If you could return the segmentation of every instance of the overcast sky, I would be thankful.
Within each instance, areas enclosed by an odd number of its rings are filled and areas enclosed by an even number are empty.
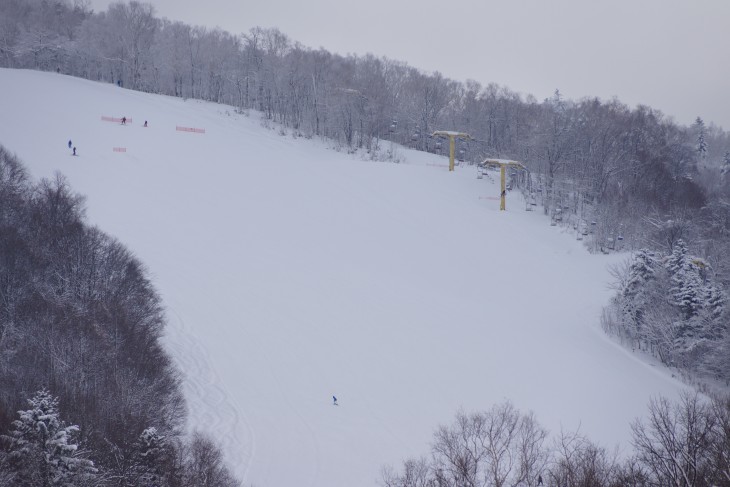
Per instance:
[[[151,0],[159,16],[242,34],[253,27],[277,27],[290,38],[312,48],[322,47],[333,53],[362,55],[368,53],[403,61],[425,71],[438,71],[448,78],[463,81],[471,78],[485,85],[492,81],[524,94],[533,94],[540,101],[558,89],[571,100],[594,95],[606,100],[615,96],[632,107],[640,103],[659,109],[682,124],[691,124],[697,116],[730,130],[730,0],[371,0]],[[90,0],[91,8],[104,11],[112,0]]]

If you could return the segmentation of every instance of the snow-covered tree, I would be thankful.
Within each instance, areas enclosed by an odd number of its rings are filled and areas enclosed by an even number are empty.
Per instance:
[[[166,437],[158,433],[156,427],[149,427],[142,432],[133,446],[133,459],[132,475],[134,478],[134,485],[157,485],[157,486],[168,485],[165,481],[165,464],[169,454],[166,442]]]
[[[209,438],[198,432],[194,432],[192,436],[185,460],[184,473],[185,485],[193,485],[197,487],[237,487],[239,483],[224,463],[223,454],[219,447]]]
[[[706,287],[705,292],[705,302],[712,319],[720,319],[724,311],[727,300],[727,296],[718,285],[709,283]]]
[[[675,246],[671,255],[667,258],[666,267],[669,273],[671,285],[668,298],[670,302],[680,313],[672,324],[674,348],[680,353],[685,354],[695,351],[702,340],[701,320],[697,319],[699,313],[703,306],[705,294],[704,281],[702,273],[706,264],[702,261],[691,256],[684,241],[679,240]]]
[[[687,262],[688,250],[685,243],[681,238],[674,243],[671,254],[666,261],[666,267],[671,274],[675,274],[685,266]]]
[[[671,285],[668,295],[669,302],[680,313],[673,322],[674,348],[692,363],[703,360],[706,351],[713,348],[712,342],[719,343],[727,332],[727,325],[723,322],[723,318],[727,296],[719,283],[712,282],[710,264],[699,257],[690,255],[684,242],[680,240],[666,261],[666,268],[670,278]]]
[[[640,335],[642,326],[643,318],[647,304],[647,288],[651,282],[655,277],[656,272],[655,268],[657,263],[652,252],[646,249],[641,249],[634,256],[628,271],[628,275],[621,293],[622,310],[624,314],[624,319],[628,321],[628,326],[633,330],[636,335]]]
[[[629,269],[629,274],[624,291],[624,295],[635,295],[645,283],[654,278],[656,271],[655,272],[656,261],[654,253],[646,249],[640,249],[635,255],[632,263]]]
[[[700,160],[704,160],[707,155],[707,150],[706,133],[704,121],[700,117],[696,117],[695,126],[697,132],[697,136],[696,151]]]
[[[730,174],[730,151],[726,151],[723,157],[723,165],[721,169],[721,171],[722,175],[726,175]]]
[[[671,276],[672,287],[671,292],[672,303],[680,308],[687,319],[697,316],[701,309],[706,309],[709,316],[714,319],[719,318],[723,311],[726,298],[725,294],[720,287],[711,281],[710,276],[711,266],[703,259],[690,255],[684,242],[680,239],[666,262],[666,266]]]
[[[695,260],[685,264],[674,273],[671,279],[673,286],[671,289],[672,293],[673,303],[681,309],[686,319],[689,319],[697,315],[704,302],[705,293],[704,284],[701,274],[701,270],[702,262]]]
[[[718,283],[707,282],[704,289],[703,305],[698,317],[698,322],[699,333],[702,338],[720,344],[725,336],[730,333],[730,329],[725,316],[725,305],[727,301],[727,295]],[[708,356],[708,362],[717,362],[717,361]],[[723,345],[719,349],[724,350]]]
[[[645,250],[638,251],[624,271],[617,275],[620,283],[618,295],[613,300],[614,309],[610,319],[616,320],[610,326],[617,325],[623,336],[631,337],[634,346],[645,347],[665,364],[678,365],[725,377],[722,365],[726,362],[718,351],[723,349],[726,339],[730,340],[725,304],[728,298],[721,282],[713,280],[713,271],[707,260],[691,255],[685,242],[680,238],[674,241],[671,254],[664,256]]]
[[[20,418],[13,422],[14,429],[4,439],[8,444],[10,468],[16,473],[15,485],[27,485],[47,487],[56,486],[71,487],[94,477],[97,472],[92,461],[84,458],[78,453],[78,445],[73,441],[79,430],[78,426],[72,425],[67,426],[59,417],[58,399],[52,396],[46,389],[38,391],[28,402],[31,409],[18,412]]]

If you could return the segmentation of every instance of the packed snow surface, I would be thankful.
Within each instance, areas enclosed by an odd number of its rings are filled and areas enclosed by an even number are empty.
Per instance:
[[[292,137],[262,126],[259,114],[240,115],[228,106],[147,94],[56,74],[0,69],[0,143],[20,157],[37,179],[62,172],[75,190],[87,196],[88,220],[123,241],[147,266],[168,310],[167,346],[184,370],[192,424],[222,442],[230,461],[247,486],[371,486],[377,483],[382,465],[427,453],[436,426],[451,422],[457,410],[484,410],[507,398],[523,411],[532,410],[551,433],[577,428],[602,445],[629,449],[630,421],[644,414],[650,397],[660,394],[675,398],[682,386],[664,371],[639,360],[604,336],[598,320],[611,294],[609,267],[626,256],[590,255],[573,236],[538,212],[526,212],[520,195],[510,192],[505,213],[499,210],[497,177],[477,179],[474,166],[447,172],[445,158],[398,148],[402,164],[368,161],[331,149],[327,142]],[[101,117],[132,118],[128,125],[104,121]],[[206,129],[204,133],[175,130],[179,127]],[[80,155],[70,156],[69,138]]]

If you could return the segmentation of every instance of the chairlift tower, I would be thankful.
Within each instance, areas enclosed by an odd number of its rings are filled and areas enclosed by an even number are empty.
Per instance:
[[[432,137],[448,137],[449,141],[449,171],[454,171],[455,139],[459,138],[463,140],[472,140],[470,135],[466,133],[457,132],[451,131],[436,131],[432,133]]]
[[[500,168],[501,191],[500,196],[500,210],[502,211],[506,210],[506,186],[505,167],[515,167],[519,169],[526,170],[524,165],[516,161],[497,159],[485,159],[482,163],[482,165],[489,166],[499,166]]]

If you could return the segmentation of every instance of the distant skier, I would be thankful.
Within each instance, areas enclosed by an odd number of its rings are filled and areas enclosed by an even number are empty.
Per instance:
[[[122,119],[121,123],[123,124],[121,125],[125,125],[126,123],[126,116],[123,116]]]
[[[75,156],[77,155],[76,151],[76,147],[74,145],[73,150],[73,154],[71,155]]]
[[[543,485],[543,480],[540,474],[538,477],[538,482],[537,484],[538,486]]]
[[[71,149],[72,147],[72,142],[70,139],[68,142],[68,148]]]
[[[145,119],[144,126],[145,127],[149,126],[148,125],[148,123]]]
[[[337,399],[333,394],[332,398],[333,396],[333,405],[338,405]]]

